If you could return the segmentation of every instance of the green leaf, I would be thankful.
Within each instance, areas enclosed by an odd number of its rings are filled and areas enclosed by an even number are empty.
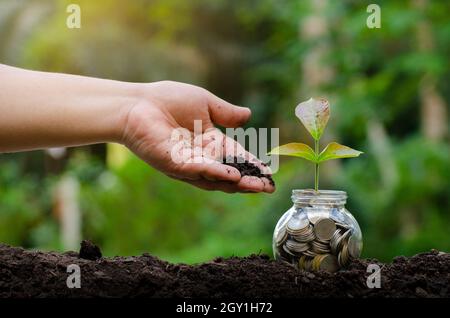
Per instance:
[[[314,162],[316,161],[315,154],[313,149],[307,145],[302,143],[289,143],[275,148],[271,150],[268,154],[271,155],[284,155],[289,156],[300,157]]]
[[[295,110],[295,114],[300,120],[307,130],[315,140],[319,140],[322,135],[325,128],[327,124],[330,114],[329,101],[323,98],[316,99],[311,97],[308,101],[303,102],[298,105]]]
[[[357,157],[364,152],[362,152],[340,144],[335,142],[330,142],[320,154],[318,158],[318,163],[328,160],[342,158],[346,158]]]

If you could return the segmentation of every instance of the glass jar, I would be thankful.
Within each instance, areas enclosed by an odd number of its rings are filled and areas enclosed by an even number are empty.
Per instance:
[[[352,260],[360,256],[362,249],[362,233],[356,220],[345,207],[347,195],[344,191],[321,190],[317,192],[313,190],[292,190],[292,196],[293,206],[281,217],[275,228],[273,238],[273,249],[275,259],[289,262],[301,269],[309,271],[322,270],[333,272],[346,267]]]

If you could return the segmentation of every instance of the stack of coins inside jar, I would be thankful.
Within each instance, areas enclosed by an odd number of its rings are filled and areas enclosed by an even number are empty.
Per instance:
[[[360,256],[362,245],[361,239],[357,232],[360,228],[356,229],[353,225],[356,221],[349,215],[336,209],[298,208],[293,210],[286,213],[278,223],[274,233],[274,248],[275,258],[283,260],[292,263],[301,269],[309,271],[324,270],[330,272],[334,272],[347,266],[351,260]]]

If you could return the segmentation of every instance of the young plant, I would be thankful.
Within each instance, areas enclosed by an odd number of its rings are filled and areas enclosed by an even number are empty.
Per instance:
[[[271,155],[283,155],[303,158],[314,163],[315,167],[315,191],[318,191],[319,183],[319,166],[322,162],[333,159],[343,158],[358,157],[362,152],[353,149],[335,142],[329,143],[320,153],[319,148],[319,143],[330,116],[330,109],[328,100],[322,98],[318,99],[310,98],[309,100],[301,103],[295,108],[295,114],[300,120],[306,129],[314,139],[314,150],[306,144],[302,143],[289,143],[272,149],[269,153]]]

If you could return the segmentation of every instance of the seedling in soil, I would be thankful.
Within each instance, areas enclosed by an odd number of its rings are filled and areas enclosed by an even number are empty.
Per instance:
[[[302,143],[289,143],[272,149],[269,153],[271,155],[281,155],[299,157],[314,163],[315,169],[315,176],[314,189],[318,192],[319,184],[319,166],[322,162],[333,159],[358,157],[362,152],[340,144],[336,142],[330,142],[320,153],[320,139],[324,131],[330,116],[330,109],[328,100],[322,98],[316,99],[311,97],[309,100],[301,103],[295,108],[295,114],[313,138],[314,142],[314,150],[306,144]]]

